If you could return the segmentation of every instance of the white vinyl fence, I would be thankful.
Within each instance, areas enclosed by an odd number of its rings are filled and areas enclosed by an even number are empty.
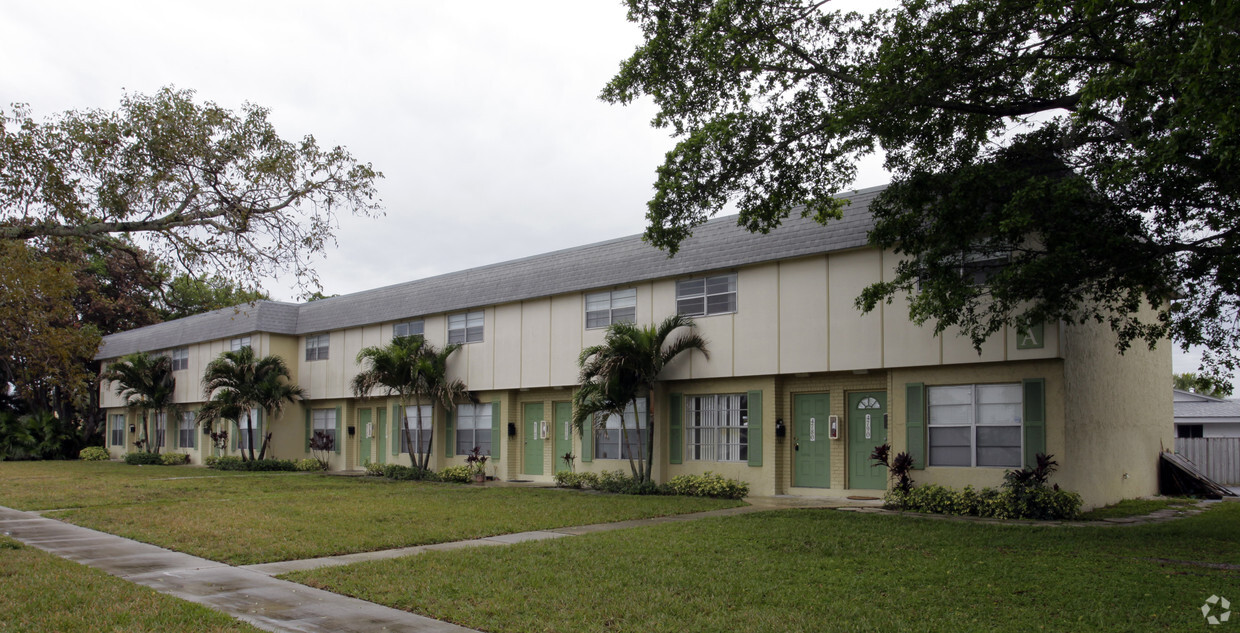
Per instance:
[[[1175,451],[1189,460],[1210,478],[1223,485],[1240,485],[1240,437],[1236,438],[1175,438]]]

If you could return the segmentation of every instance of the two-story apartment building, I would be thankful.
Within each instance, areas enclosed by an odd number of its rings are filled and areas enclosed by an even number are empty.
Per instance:
[[[275,420],[258,420],[259,430],[272,432],[275,457],[304,458],[312,430],[328,430],[337,440],[331,468],[353,470],[369,462],[409,463],[395,400],[355,398],[349,389],[358,350],[418,332],[435,344],[462,343],[449,368],[477,395],[477,404],[461,403],[451,411],[424,409],[433,431],[433,469],[461,463],[473,445],[490,452],[495,476],[548,482],[570,451],[579,470],[629,469],[615,419],[583,437],[568,425],[581,349],[602,342],[606,325],[618,319],[650,324],[678,311],[693,316],[711,354],[687,354],[668,368],[654,399],[654,478],[710,471],[746,481],[755,495],[871,495],[887,486],[886,473],[867,459],[873,447],[885,441],[916,456],[915,482],[984,486],[1000,484],[1004,470],[1028,464],[1038,451],[1054,454],[1061,467],[1054,481],[1083,495],[1088,506],[1157,492],[1156,464],[1159,447],[1171,445],[1170,348],[1135,348],[1118,355],[1109,329],[1048,323],[998,334],[976,351],[967,339],[913,324],[901,300],[862,315],[853,302],[865,286],[892,275],[897,257],[867,245],[868,203],[880,189],[854,191],[843,219],[824,226],[796,217],[768,235],[749,234],[729,216],[705,223],[672,259],[633,236],[303,304],[260,302],[107,336],[98,357],[107,361],[138,350],[172,354],[184,419],[166,423],[164,447],[189,453],[195,463],[215,451],[192,417],[204,400],[199,382],[206,364],[224,350],[250,344],[259,355],[282,355],[310,396]],[[101,396],[109,414],[108,447],[117,457],[132,448],[135,417],[105,383]],[[229,453],[243,434],[233,427]],[[645,426],[644,415],[630,417],[629,425]]]

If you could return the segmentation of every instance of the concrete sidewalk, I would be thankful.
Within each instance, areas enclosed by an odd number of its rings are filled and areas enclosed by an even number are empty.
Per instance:
[[[465,633],[473,630],[399,610],[277,579],[266,574],[196,557],[27,513],[0,507],[0,532],[29,545],[171,595],[214,608],[269,631],[314,633],[383,631],[433,633]]]
[[[428,551],[511,544],[668,523],[690,521],[713,516],[729,516],[778,509],[815,507],[876,506],[878,502],[787,497],[748,498],[749,505],[706,512],[525,532],[464,541],[328,557],[235,567],[44,517],[0,506],[0,533],[37,548],[92,567],[158,591],[217,609],[266,630],[280,632],[346,632],[379,631],[439,633],[473,630],[361,600],[277,579],[272,576],[292,571],[406,556]]]

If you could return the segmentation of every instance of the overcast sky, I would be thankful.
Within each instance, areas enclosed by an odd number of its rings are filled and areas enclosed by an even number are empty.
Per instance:
[[[674,140],[648,124],[655,110],[649,101],[625,107],[606,104],[596,96],[641,39],[618,0],[476,0],[472,2],[126,2],[41,2],[0,3],[0,103],[28,102],[36,119],[69,109],[116,108],[124,91],[150,94],[165,85],[196,90],[199,98],[235,109],[247,101],[269,108],[274,125],[285,139],[312,133],[323,146],[342,145],[386,175],[377,185],[387,214],[381,219],[341,218],[336,248],[317,266],[325,293],[341,294],[642,232],[655,169]],[[877,158],[863,167],[856,188],[882,184],[888,179]],[[266,289],[277,299],[298,300],[292,280],[271,280]],[[1195,369],[1193,357],[1176,353],[1176,372]]]

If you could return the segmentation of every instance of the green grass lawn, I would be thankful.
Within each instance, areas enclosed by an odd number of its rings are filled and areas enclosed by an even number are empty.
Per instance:
[[[0,537],[0,606],[0,631],[40,633],[92,633],[100,631],[151,632],[213,632],[232,631],[255,632],[259,630],[222,613],[139,586],[101,572],[19,544],[11,539]]]
[[[1187,509],[1198,503],[1198,499],[1183,497],[1173,497],[1171,498],[1149,499],[1128,499],[1112,505],[1093,509],[1082,514],[1081,518],[1085,520],[1097,520],[1143,516],[1161,510],[1170,508],[1181,509]]]
[[[656,526],[491,549],[445,552],[288,574],[285,578],[480,629],[499,632],[706,631],[1175,631],[1205,628],[1200,606],[1212,593],[1229,597],[1240,585],[1240,570],[1211,568],[1184,562],[1240,564],[1240,504],[1227,502],[1197,516],[1162,524],[1139,526],[1057,527],[926,520],[915,517],[868,515],[827,510],[790,510]]]
[[[24,509],[70,508],[46,516],[231,564],[248,564],[315,557],[461,540],[525,531],[685,513],[736,506],[741,502],[693,498],[604,495],[577,491],[405,482],[311,474],[234,474],[215,478],[216,471],[184,467],[139,467],[107,463],[45,462],[41,463],[0,463],[0,505]]]

